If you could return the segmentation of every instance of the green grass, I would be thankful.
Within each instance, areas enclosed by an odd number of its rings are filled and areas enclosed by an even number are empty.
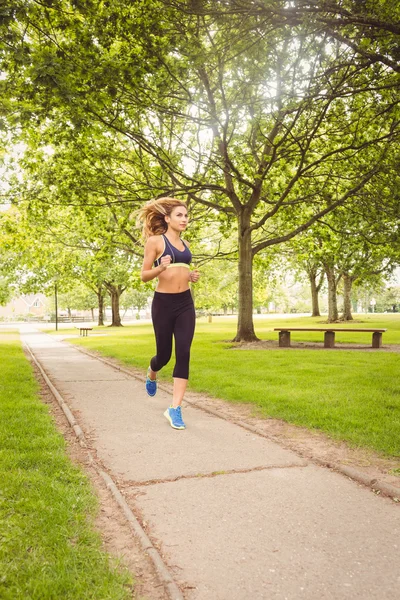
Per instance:
[[[46,407],[38,398],[38,388],[29,363],[25,357],[16,334],[0,333],[0,356],[1,368],[0,393],[0,599],[5,600],[84,600],[122,600],[132,597],[132,582],[129,574],[102,550],[100,537],[93,524],[97,506],[97,501],[83,472],[71,463],[66,454],[65,443],[61,435],[57,432]]]
[[[292,349],[254,350],[236,350],[230,340],[235,336],[236,322],[214,318],[211,324],[200,320],[197,325],[192,351],[190,389],[234,402],[252,403],[263,416],[283,419],[291,423],[322,430],[334,438],[348,441],[352,445],[371,448],[385,455],[399,457],[400,450],[400,354],[381,351]],[[145,369],[155,349],[153,332],[151,325],[135,325],[122,328],[95,328],[93,334],[73,341],[124,363]],[[350,327],[380,327],[389,329],[383,337],[384,344],[400,344],[400,315],[369,315]],[[256,321],[257,335],[262,339],[277,340],[277,333],[272,330],[284,324],[287,320],[260,319]],[[349,333],[336,333],[337,342],[371,344],[372,333]],[[323,318],[294,318],[289,320],[291,326],[320,326]],[[323,341],[323,333],[297,333],[291,334],[294,341]],[[170,381],[174,360],[160,373],[162,378]]]

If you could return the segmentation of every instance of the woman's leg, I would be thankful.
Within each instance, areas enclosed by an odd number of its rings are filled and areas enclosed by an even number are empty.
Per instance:
[[[150,360],[150,375],[151,379],[155,379],[158,371],[169,362],[172,352],[172,343],[174,324],[174,319],[169,308],[169,299],[162,296],[155,295],[152,305],[152,319],[156,342],[156,355]]]
[[[178,378],[174,377],[172,406],[175,408],[181,405],[185,392],[187,387],[188,379]]]
[[[176,362],[173,374],[174,379],[173,396],[173,402],[172,404],[174,408],[181,405],[187,385],[189,373],[190,349],[193,338],[195,326],[195,313],[193,305],[190,306],[176,318],[174,330]]]

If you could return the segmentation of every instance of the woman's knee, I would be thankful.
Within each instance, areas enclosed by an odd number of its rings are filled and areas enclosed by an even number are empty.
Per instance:
[[[167,352],[158,354],[152,358],[150,362],[150,366],[153,371],[158,371],[162,369],[170,360],[172,352],[172,351]]]

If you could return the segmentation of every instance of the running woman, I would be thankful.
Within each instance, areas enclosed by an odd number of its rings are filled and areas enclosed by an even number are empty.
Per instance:
[[[189,244],[181,239],[181,234],[188,226],[188,216],[186,204],[174,198],[164,197],[147,203],[140,212],[139,219],[143,225],[143,234],[146,240],[141,278],[145,283],[157,277],[158,281],[152,304],[152,319],[156,342],[156,355],[152,358],[147,372],[146,391],[149,396],[155,396],[157,389],[157,372],[170,361],[172,350],[172,340],[174,336],[176,361],[173,373],[174,382],[172,404],[163,414],[174,429],[181,430],[185,429],[181,411],[181,405],[187,385],[189,373],[190,350],[195,328],[195,311],[189,283],[198,282],[200,272],[196,270],[190,271],[191,256]]]

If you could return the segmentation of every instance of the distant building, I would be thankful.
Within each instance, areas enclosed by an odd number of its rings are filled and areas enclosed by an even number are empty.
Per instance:
[[[29,294],[14,298],[6,306],[0,306],[0,318],[8,320],[13,320],[14,318],[30,316],[44,317],[48,312],[48,301],[45,295],[41,293]]]

